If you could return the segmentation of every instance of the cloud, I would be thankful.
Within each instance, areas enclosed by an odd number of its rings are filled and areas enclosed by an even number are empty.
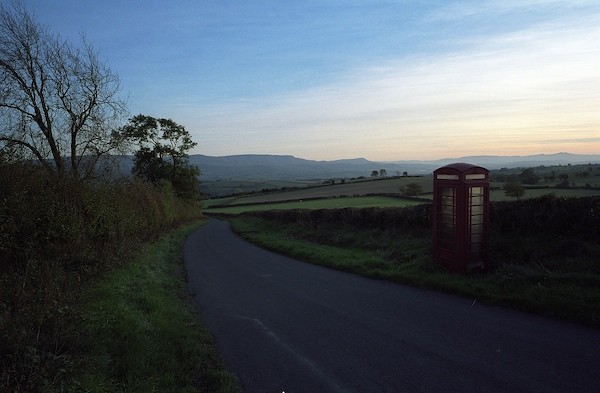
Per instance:
[[[431,22],[463,20],[478,17],[488,17],[492,16],[497,17],[502,14],[513,13],[542,12],[546,12],[549,10],[564,10],[562,14],[569,13],[575,10],[597,5],[594,0],[571,0],[567,2],[563,0],[505,0],[501,1],[493,0],[477,0],[473,1],[468,1],[450,2],[447,6],[438,7],[428,14],[425,20]]]
[[[247,151],[297,154],[306,157],[336,158],[366,156],[374,159],[433,158],[454,154],[524,154],[541,152],[537,150],[566,143],[575,151],[599,152],[600,142],[593,136],[600,132],[600,38],[600,15],[591,14],[583,18],[550,22],[508,33],[470,39],[454,52],[400,58],[346,72],[330,84],[262,99],[231,103],[221,108],[202,108],[210,113],[204,117],[202,127],[223,137],[239,135]],[[206,142],[207,133],[200,138]]]

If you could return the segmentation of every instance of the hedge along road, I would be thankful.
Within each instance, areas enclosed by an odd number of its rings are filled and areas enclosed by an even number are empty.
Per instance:
[[[238,376],[245,391],[249,393],[380,392],[597,392],[600,366],[600,331],[506,309],[486,306],[469,299],[362,277],[308,264],[266,251],[240,239],[231,231],[228,222],[212,221],[189,236],[184,247],[184,257],[189,283],[204,322],[213,334],[225,365]]]

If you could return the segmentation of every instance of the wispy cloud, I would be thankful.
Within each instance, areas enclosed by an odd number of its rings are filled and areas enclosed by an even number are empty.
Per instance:
[[[597,5],[596,0],[573,0],[569,1],[559,0],[505,0],[501,1],[493,0],[475,0],[473,1],[464,1],[450,2],[448,5],[436,8],[426,16],[425,20],[430,22],[439,21],[462,20],[469,18],[479,17],[483,16],[487,18],[509,13],[525,13],[533,11],[545,12],[545,11],[558,9],[571,11]]]
[[[213,113],[204,117],[202,127],[207,130],[200,139],[211,144],[211,133],[218,133],[220,142],[229,135],[241,135],[248,150],[275,153],[287,152],[305,157],[341,158],[362,155],[375,159],[434,158],[440,155],[495,154],[524,154],[541,152],[541,145],[559,150],[561,144],[568,143],[571,150],[577,152],[600,152],[600,111],[600,14],[591,14],[576,20],[555,21],[507,33],[471,39],[459,50],[450,53],[398,59],[349,71],[330,84],[258,101],[239,102],[220,109],[202,108]]]
[[[431,158],[477,154],[513,154],[546,153],[562,151],[600,153],[600,5],[597,0],[450,0],[441,2],[332,0],[313,2],[197,2],[182,0],[166,6],[160,1],[148,2],[141,10],[138,3],[109,0],[84,5],[75,0],[51,3],[41,0],[28,0],[42,20],[62,35],[75,38],[83,28],[121,77],[133,112],[173,118],[192,132],[201,152],[215,155],[245,153],[292,154],[306,158],[327,159],[362,156],[373,159]],[[111,20],[111,29],[106,29],[106,20]],[[137,15],[136,23],[132,23],[131,15]]]

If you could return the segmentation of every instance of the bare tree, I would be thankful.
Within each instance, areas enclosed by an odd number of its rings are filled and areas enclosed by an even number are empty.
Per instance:
[[[83,38],[80,46],[75,46],[52,34],[35,19],[19,0],[14,0],[8,6],[0,5],[0,151],[22,158],[36,158],[48,171],[61,174],[70,173],[78,178],[91,175],[99,158],[117,148],[120,143],[118,133],[112,132],[125,117],[126,105],[119,97],[120,87],[118,76],[99,60],[91,45]]]

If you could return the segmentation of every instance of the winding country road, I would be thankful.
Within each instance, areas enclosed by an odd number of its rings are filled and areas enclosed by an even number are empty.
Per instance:
[[[190,235],[185,243],[184,256],[189,284],[206,325],[216,338],[218,348],[227,367],[238,376],[247,393],[396,392],[600,392],[600,331],[501,308],[489,307],[469,299],[356,276],[304,263],[260,249],[238,238],[224,221],[211,220],[209,224]]]

